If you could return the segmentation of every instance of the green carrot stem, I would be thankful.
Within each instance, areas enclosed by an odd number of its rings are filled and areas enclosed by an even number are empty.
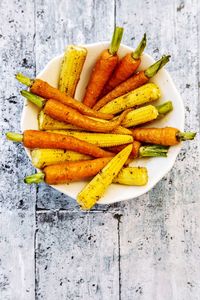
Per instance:
[[[34,94],[28,91],[24,90],[23,90],[20,92],[22,96],[26,98],[26,99],[34,104],[40,108],[42,108],[45,104],[45,99]]]
[[[158,72],[168,61],[169,63],[170,55],[163,55],[161,59],[156,62],[148,68],[147,69],[145,72],[145,75],[149,78],[151,78],[156,75],[157,71]]]
[[[28,184],[32,184],[33,183],[37,184],[41,182],[44,182],[45,174],[41,172],[38,172],[38,173],[25,177],[24,182]]]
[[[18,133],[11,132],[7,132],[6,134],[6,138],[9,140],[13,141],[14,142],[22,142],[23,140],[23,135]]]
[[[121,27],[115,27],[111,43],[109,48],[109,52],[111,55],[115,55],[117,52],[119,48],[123,34],[123,28]]]
[[[159,114],[157,118],[161,118],[165,116],[168,113],[173,110],[173,105],[172,101],[168,101],[160,105],[156,106],[156,108],[158,112],[158,114]]]
[[[182,141],[193,140],[195,138],[196,134],[195,132],[178,132],[176,135],[176,137],[178,141]]]
[[[137,48],[136,47],[135,51],[132,52],[132,58],[136,60],[139,59],[143,52],[146,46],[146,33],[145,33]]]
[[[29,87],[31,87],[34,82],[34,80],[29,78],[25,76],[21,73],[17,73],[15,76],[16,79],[21,83]]]
[[[139,156],[142,157],[167,157],[167,155],[169,147],[167,146],[155,145],[151,145],[153,146],[144,146],[140,147],[139,152]]]

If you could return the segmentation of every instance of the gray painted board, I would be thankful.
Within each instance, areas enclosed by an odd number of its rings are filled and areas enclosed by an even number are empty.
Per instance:
[[[36,266],[37,270],[36,277],[36,282],[37,294],[38,299],[46,299],[50,300],[57,299],[86,299],[90,300],[97,299],[101,300],[106,299],[115,300],[119,299],[118,254],[118,223],[114,216],[109,213],[86,213],[62,212],[50,213],[40,213],[37,215],[38,229],[36,244]]]
[[[0,144],[0,213],[0,299],[5,300],[28,300],[34,299],[35,276],[34,271],[35,264],[34,259],[35,212],[36,194],[36,188],[33,186],[28,186],[24,185],[23,180],[24,176],[34,171],[30,164],[22,146],[8,142],[5,138],[5,132],[11,130],[20,131],[20,118],[23,102],[22,98],[18,95],[21,87],[16,81],[14,75],[17,70],[29,74],[34,73],[35,65],[35,56],[33,51],[34,45],[34,9],[34,2],[18,1],[0,1],[1,20],[0,29],[0,65],[1,87],[0,116],[1,135]]]

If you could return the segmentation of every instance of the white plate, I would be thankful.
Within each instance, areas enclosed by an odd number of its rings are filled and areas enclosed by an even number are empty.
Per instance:
[[[149,180],[147,185],[142,187],[135,187],[112,184],[98,203],[103,204],[107,204],[135,198],[147,192],[170,171],[181,148],[181,144],[176,146],[171,147],[167,158],[152,158],[135,160],[131,165],[134,166],[144,166],[148,168]],[[151,126],[156,126],[160,127],[167,126],[173,126],[183,130],[184,128],[184,109],[183,102],[169,74],[166,70],[162,69],[151,81],[155,83],[160,87],[162,93],[162,97],[156,104],[160,104],[167,100],[172,100],[173,102],[174,110],[167,115],[164,119],[153,122]],[[107,48],[109,44],[108,42],[83,45],[88,49],[88,53],[76,92],[75,99],[82,100],[92,67],[103,49]],[[37,77],[46,81],[55,87],[57,87],[59,72],[63,54],[56,57],[49,62],[43,71],[40,72]],[[32,103],[25,102],[22,115],[21,126],[22,131],[29,129],[38,129],[37,116],[38,110]],[[65,194],[75,199],[77,195],[86,184],[84,181],[75,183],[58,185],[52,185],[52,187]],[[139,69],[145,69],[154,62],[153,58],[146,54],[142,54],[142,62]],[[125,45],[121,45],[119,51],[120,57],[133,50]],[[27,154],[30,156],[30,151],[26,149]]]

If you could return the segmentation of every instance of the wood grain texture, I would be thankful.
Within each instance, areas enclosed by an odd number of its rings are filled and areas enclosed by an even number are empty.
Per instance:
[[[76,299],[101,300],[119,300],[118,263],[118,240],[117,221],[114,215],[107,213],[69,213],[65,211],[56,213],[39,213],[37,217],[38,224],[38,228],[36,246],[36,264],[37,270],[36,277],[37,299],[46,299],[50,300],[59,299],[67,299],[72,300]],[[112,232],[109,228],[112,227]]]
[[[34,22],[34,5],[33,1],[12,1],[0,1],[1,18],[0,29],[0,66],[1,86],[0,109],[0,126],[1,130],[0,149],[0,299],[5,300],[17,299],[30,300],[34,298],[35,275],[34,274],[34,238],[35,216],[35,202],[36,198],[35,187],[26,186],[23,182],[24,176],[34,171],[29,161],[22,146],[10,142],[5,139],[5,132],[13,130],[20,131],[20,121],[23,102],[19,94],[20,86],[14,78],[14,74],[18,71],[24,72],[30,74],[34,71],[35,59],[33,50],[34,48]]]
[[[194,142],[184,144],[181,152],[171,172],[162,180],[146,195],[133,202],[127,202],[120,225],[121,265],[121,299],[185,299],[198,299],[200,290],[198,278],[200,277],[198,258],[200,254],[199,221],[199,200],[200,162],[199,135]],[[124,2],[117,1],[117,20],[123,20],[131,35],[133,29],[137,41],[145,30],[149,41],[147,52],[151,54],[156,58],[166,52],[172,55],[171,62],[167,68],[172,76],[178,89],[181,93],[186,109],[186,129],[199,131],[199,119],[198,115],[200,104],[198,96],[199,64],[198,38],[199,33],[197,25],[197,19],[199,15],[199,8],[196,1],[170,1],[166,2],[160,1],[139,1],[132,7],[131,2]],[[130,16],[134,15],[135,28]]]

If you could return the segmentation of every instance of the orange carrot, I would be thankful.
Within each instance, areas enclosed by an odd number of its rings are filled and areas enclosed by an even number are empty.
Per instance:
[[[81,113],[89,116],[104,119],[112,119],[114,115],[110,114],[106,114],[98,112],[95,111],[77,100],[74,99],[50,85],[46,82],[40,79],[37,79],[33,80],[27,77],[20,73],[16,74],[16,79],[20,82],[30,87],[31,92],[46,99],[54,99],[70,107],[75,109]]]
[[[68,162],[52,165],[48,166],[43,169],[43,172],[39,172],[35,174],[28,176],[24,179],[24,182],[28,184],[44,182],[44,181],[49,184],[59,184],[68,183],[85,179],[92,176],[96,175],[111,159],[112,158],[101,158],[97,159],[91,160],[90,161]]]
[[[126,54],[120,61],[114,71],[111,77],[108,82],[107,82],[101,95],[101,97],[102,97],[108,93],[121,83],[128,79],[137,69],[139,66],[141,62],[141,58],[140,58],[144,49],[146,45],[146,34],[144,34],[143,38],[138,46],[136,50],[131,53]]]
[[[167,127],[163,128],[137,128],[132,130],[133,137],[138,141],[148,143],[156,144],[160,145],[169,146],[177,145],[180,141],[191,140],[195,137],[196,133],[190,132],[181,132],[177,129],[172,127]]]
[[[106,83],[109,79],[112,73],[118,62],[118,57],[117,52],[120,45],[121,40],[123,32],[123,28],[117,27],[116,27],[114,31],[112,41],[109,49],[104,50],[101,54],[96,63],[92,71],[92,73],[89,82],[87,86],[85,95],[83,101],[83,103],[89,107],[93,107],[101,93]]]
[[[133,146],[130,156],[132,158],[137,158],[139,155],[139,150],[141,146],[141,143],[137,141],[133,141],[132,146],[133,144]],[[117,153],[119,152],[127,146],[129,144],[124,144],[126,145],[122,145],[110,147],[107,148],[110,152]]]
[[[46,99],[54,99],[74,109],[75,109],[81,113],[86,115],[88,116],[100,118],[105,119],[110,119],[114,116],[111,114],[107,114],[97,113],[93,110],[82,103],[61,92],[57,89],[53,87],[51,87],[48,83],[43,81],[39,79],[36,79],[30,89],[32,93],[33,93],[40,96],[45,98]]]
[[[87,161],[69,162],[58,164],[48,166],[43,169],[43,173],[45,174],[45,182],[49,184],[56,184],[67,183],[81,180],[95,175],[112,159],[107,157],[108,158],[100,158],[92,160]]]
[[[60,149],[73,150],[77,152],[90,155],[97,158],[106,157],[113,157],[113,153],[104,150],[97,146],[70,136],[65,135],[61,134],[41,131],[35,130],[25,130],[23,134],[24,135],[11,132],[6,133],[6,138],[15,142],[23,142],[24,146],[31,149],[39,148],[44,149]]]
[[[113,130],[119,126],[127,114],[128,110],[124,111],[118,118],[112,121],[109,121],[105,123],[92,119],[91,119],[86,116],[80,114],[80,113],[73,109],[55,100],[51,99],[46,102],[46,103],[44,107],[44,112],[50,116],[51,117],[59,121],[62,121],[90,131],[97,132],[109,132]]]
[[[146,71],[141,71],[135,74],[128,79],[117,86],[110,92],[97,102],[95,106],[93,108],[94,110],[98,110],[106,104],[112,100],[133,90],[143,85],[148,82],[150,78],[154,76],[169,60],[169,56],[163,56],[161,59],[154,64],[149,67]]]

